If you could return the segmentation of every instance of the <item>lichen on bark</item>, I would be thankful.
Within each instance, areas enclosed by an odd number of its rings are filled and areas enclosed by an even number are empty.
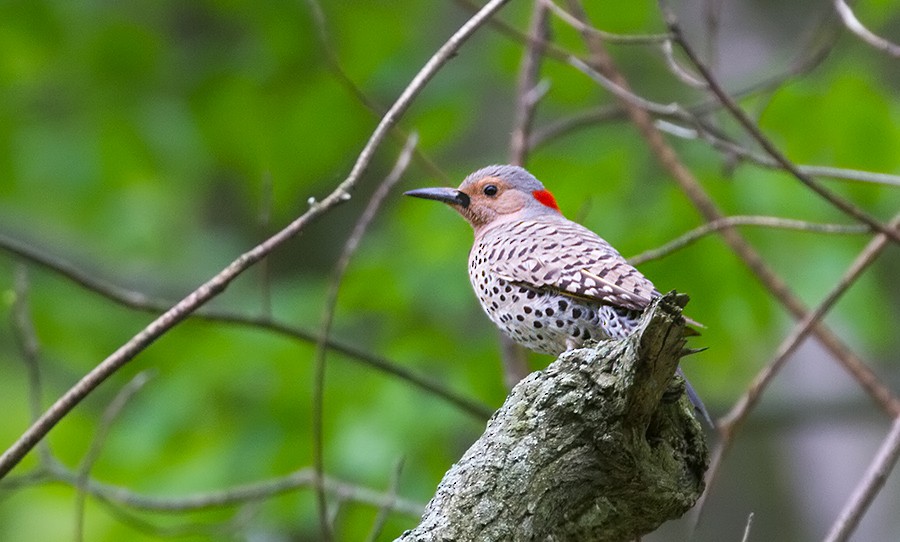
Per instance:
[[[491,417],[483,434],[445,475],[416,528],[405,532],[396,540],[403,542],[462,541],[611,541],[628,540],[655,530],[662,522],[679,517],[692,507],[704,489],[703,476],[709,461],[705,437],[685,394],[682,380],[675,373],[685,348],[683,307],[688,297],[672,293],[655,300],[648,308],[636,333],[622,340],[602,341],[590,347],[566,352],[544,370],[533,373],[516,385],[502,407]]]

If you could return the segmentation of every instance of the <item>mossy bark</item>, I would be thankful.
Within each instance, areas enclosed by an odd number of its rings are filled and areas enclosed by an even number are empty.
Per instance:
[[[402,542],[463,541],[622,541],[651,532],[665,521],[682,516],[696,501],[704,489],[703,475],[709,463],[706,440],[675,369],[684,351],[684,320],[680,313],[688,297],[671,293],[655,301],[645,313],[639,331],[624,340],[599,342],[592,347],[565,352],[546,369],[529,375],[514,388],[502,407],[491,418],[484,433],[446,474],[417,527],[396,539]]]

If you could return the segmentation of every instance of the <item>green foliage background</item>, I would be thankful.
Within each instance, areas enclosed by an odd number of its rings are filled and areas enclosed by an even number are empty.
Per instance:
[[[335,78],[305,2],[69,2],[5,0],[0,12],[0,230],[65,259],[97,277],[174,302],[306,209],[309,197],[322,197],[344,178],[379,118]],[[116,420],[92,474],[100,481],[168,498],[275,477],[310,464],[312,345],[256,330],[190,319],[138,356],[53,429],[48,442],[61,463],[76,468],[90,445],[103,409],[136,373],[150,369],[153,378]],[[333,335],[496,408],[505,397],[495,333],[470,291],[464,265],[472,234],[457,216],[436,204],[402,199],[398,190],[377,219],[348,271],[339,298]],[[426,502],[443,473],[481,432],[485,423],[397,379],[331,352],[325,390],[325,465],[330,476],[385,491],[396,460],[406,458],[397,492],[405,498]],[[900,72],[893,61],[845,35],[822,65],[804,77],[742,102],[776,144],[797,162],[900,174]],[[660,245],[702,221],[655,161],[630,123],[614,122],[571,133],[533,151],[528,167],[553,190],[564,212],[599,232],[627,256]],[[718,238],[710,237],[642,269],[662,291],[677,289],[691,294],[690,315],[708,326],[700,342],[710,350],[687,363],[686,370],[714,413],[725,412],[784,337],[792,321]],[[485,27],[435,78],[400,124],[421,134],[420,147],[448,176],[443,180],[414,163],[401,188],[458,183],[471,169],[506,160],[521,45]],[[386,108],[469,12],[450,2],[325,2],[329,38],[345,72],[371,100]],[[270,309],[276,319],[314,331],[321,322],[325,285],[344,240],[372,190],[393,164],[399,144],[384,145],[350,201],[324,217],[238,280],[212,306],[254,315]],[[43,408],[153,318],[118,306],[44,269],[28,265],[30,307],[40,347]],[[810,406],[777,389],[763,404],[753,435],[740,438],[712,504],[705,536],[738,538],[748,511],[755,511],[757,540],[820,537],[824,528],[790,506],[790,488],[778,487],[780,445],[766,438],[787,428],[771,420]],[[732,171],[723,157],[702,143],[671,139],[684,160],[725,211],[848,224],[849,220],[782,173],[742,164]],[[886,380],[898,384],[899,257],[894,246],[841,301],[826,321]],[[745,234],[805,301],[813,306],[832,286],[869,238],[756,229]],[[317,540],[313,493],[302,489],[251,506],[252,517],[229,534],[201,527],[230,519],[235,509],[180,515],[136,514],[159,528],[200,525],[183,540]],[[759,2],[743,5],[748,32],[768,36],[778,53],[743,57],[739,66],[723,65],[724,81],[735,91],[787,69],[828,4]],[[69,486],[41,485],[0,492],[0,541],[73,539],[76,492]],[[0,447],[14,441],[29,424],[29,386],[11,324],[0,326]],[[564,63],[547,60],[542,76],[551,84],[535,125],[613,101],[607,93]],[[610,46],[619,63],[641,94],[662,102],[699,100],[667,71],[658,50],[640,46]],[[602,29],[625,33],[661,32],[663,28],[654,2],[608,2],[591,7],[594,20]],[[85,540],[157,540],[162,532],[123,521],[97,500],[87,499]],[[900,206],[898,188],[834,182],[828,185],[886,221]],[[336,532],[342,540],[362,540],[374,522],[377,509],[349,502],[340,508]],[[860,2],[859,15],[878,31],[898,35],[900,15],[889,2]],[[3,321],[11,321],[16,257],[0,255]],[[855,387],[841,414],[882,420]],[[512,26],[527,29],[530,3],[513,1],[501,14]],[[572,50],[583,51],[578,34],[555,21],[555,39]],[[391,514],[382,539],[390,539],[414,524],[415,518]],[[721,46],[734,57],[737,37],[724,35]],[[37,464],[33,453],[13,474],[22,476]],[[702,24],[687,18],[701,42]],[[535,369],[550,360],[533,354]]]

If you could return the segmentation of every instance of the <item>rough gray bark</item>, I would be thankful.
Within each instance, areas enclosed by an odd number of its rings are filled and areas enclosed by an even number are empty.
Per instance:
[[[544,371],[535,372],[519,383],[488,423],[486,431],[445,475],[416,529],[404,532],[397,540],[401,542],[468,541],[625,541],[655,530],[662,522],[679,517],[692,507],[704,489],[703,475],[708,465],[708,451],[703,432],[684,393],[683,381],[674,374],[684,350],[684,320],[680,313],[688,297],[671,293],[651,304],[637,332],[625,340],[599,342],[593,347],[565,352]]]

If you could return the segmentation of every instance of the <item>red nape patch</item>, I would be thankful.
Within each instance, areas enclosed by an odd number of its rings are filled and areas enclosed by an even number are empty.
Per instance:
[[[560,210],[557,203],[553,195],[549,191],[545,190],[539,190],[531,192],[535,199],[545,206],[549,207],[557,211],[561,211]]]

